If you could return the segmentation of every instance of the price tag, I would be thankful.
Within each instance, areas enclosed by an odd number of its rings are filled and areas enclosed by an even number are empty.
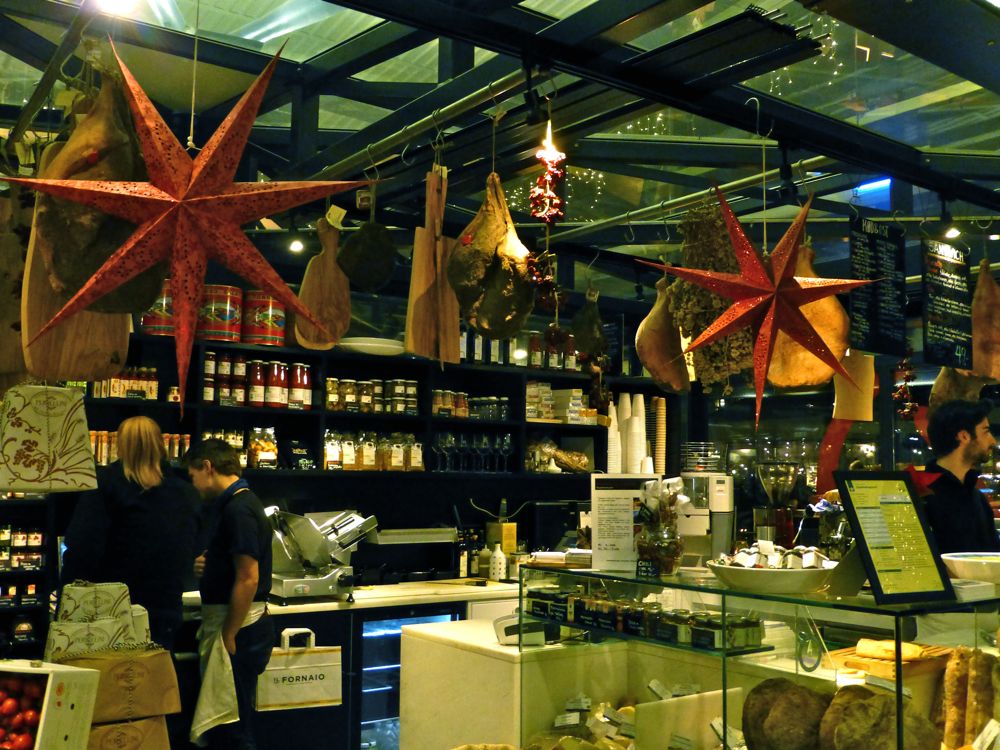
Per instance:
[[[723,731],[725,731],[725,745],[732,750],[736,750],[745,747],[745,739],[742,732],[726,725],[724,729],[723,721],[721,717],[714,718],[710,724],[711,728],[721,742],[723,739]]]
[[[567,711],[589,711],[592,706],[591,698],[585,695],[580,694],[566,702],[565,707]]]
[[[997,741],[1000,736],[1000,723],[995,719],[991,719],[980,734],[975,740],[972,745],[973,750],[994,750],[997,746]]]
[[[556,717],[553,724],[554,728],[562,728],[578,726],[582,723],[582,714],[575,712],[567,712]]]
[[[625,718],[619,711],[609,706],[605,708],[603,715],[608,721],[614,724],[619,725],[625,722]]]
[[[671,733],[667,746],[668,750],[694,750],[695,744],[693,740],[685,736],[674,733]]]
[[[336,205],[331,205],[326,212],[325,217],[328,223],[333,227],[339,230],[343,229],[342,221],[346,214],[346,210]]]
[[[672,692],[660,681],[654,678],[648,685],[649,690],[660,699],[666,699],[672,697]]]
[[[679,697],[697,694],[701,692],[700,684],[694,683],[676,683],[671,688],[671,697]]]

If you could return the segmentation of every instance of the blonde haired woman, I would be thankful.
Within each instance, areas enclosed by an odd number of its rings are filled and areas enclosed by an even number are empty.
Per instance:
[[[191,484],[173,473],[166,461],[162,434],[157,423],[144,415],[123,420],[118,429],[118,461],[98,473],[99,489],[81,495],[66,535],[62,574],[63,583],[81,580],[96,582],[122,581],[128,585],[132,603],[144,606],[149,612],[151,634],[154,641],[167,648],[172,648],[176,631],[180,624],[182,611],[181,595],[190,576],[197,546],[199,495]]]

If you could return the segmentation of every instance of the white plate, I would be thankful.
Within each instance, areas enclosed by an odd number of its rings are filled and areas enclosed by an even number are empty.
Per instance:
[[[719,580],[732,589],[765,594],[793,594],[815,592],[826,586],[833,569],[784,569],[744,568],[737,566],[719,565],[711,561],[706,564]]]
[[[343,350],[361,353],[384,356],[396,356],[404,353],[404,347],[403,342],[390,339],[363,337],[342,338],[337,346]]]

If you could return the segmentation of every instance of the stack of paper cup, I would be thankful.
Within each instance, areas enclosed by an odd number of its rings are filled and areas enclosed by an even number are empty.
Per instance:
[[[617,418],[620,437],[619,442],[621,455],[620,458],[621,471],[628,471],[629,462],[628,455],[629,438],[628,434],[629,424],[629,420],[632,416],[631,411],[631,398],[630,394],[620,393],[617,409]]]
[[[632,474],[640,473],[643,459],[645,456],[644,441],[645,424],[644,419],[634,416],[628,419],[627,440],[627,473]]]
[[[653,407],[655,414],[655,428],[653,454],[655,474],[666,475],[666,399],[662,397],[657,397],[653,399]]]
[[[635,445],[635,449],[638,454],[635,459],[638,463],[637,471],[642,471],[642,463],[644,458],[650,454],[647,443],[646,413],[644,397],[641,393],[632,395],[632,418],[638,420],[638,430]],[[630,456],[634,446],[630,445]]]
[[[610,424],[608,428],[608,435],[607,442],[608,446],[607,467],[607,473],[612,474],[621,473],[622,467],[622,446],[616,410],[613,405],[609,409],[609,414]]]

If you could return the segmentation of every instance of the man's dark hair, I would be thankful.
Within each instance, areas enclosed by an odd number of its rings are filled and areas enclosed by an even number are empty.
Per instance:
[[[235,449],[223,440],[214,438],[201,441],[193,447],[185,454],[183,462],[185,467],[202,468],[204,461],[208,461],[219,474],[241,476],[242,472],[238,454]]]
[[[931,415],[928,426],[928,437],[935,457],[941,457],[950,454],[960,445],[957,436],[960,431],[967,431],[973,439],[976,435],[976,426],[988,417],[993,408],[993,403],[986,398],[977,402],[960,400],[948,401],[938,407]]]

